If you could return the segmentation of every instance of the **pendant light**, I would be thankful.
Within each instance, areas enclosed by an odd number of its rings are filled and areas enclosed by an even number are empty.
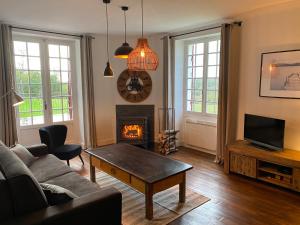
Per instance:
[[[110,65],[109,58],[109,43],[108,38],[109,40],[108,31],[108,8],[107,6],[110,2],[110,0],[103,0],[103,4],[104,2],[106,6],[106,25],[107,31],[106,35],[107,43],[106,42],[107,46],[107,63],[106,67],[104,71],[104,77],[113,77],[113,73],[112,69]]]
[[[121,8],[124,12],[125,29],[125,42],[120,47],[116,49],[115,54],[115,58],[127,59],[129,54],[133,49],[127,42],[127,32],[126,15],[126,10],[127,12],[129,8],[126,6],[122,6]]]
[[[130,70],[137,71],[156,70],[158,66],[159,62],[159,60],[157,54],[150,48],[148,44],[148,40],[144,38],[143,25],[143,0],[141,0],[142,14],[142,37],[138,39],[138,42],[136,48],[129,54],[128,58],[128,62],[127,62],[129,71]]]

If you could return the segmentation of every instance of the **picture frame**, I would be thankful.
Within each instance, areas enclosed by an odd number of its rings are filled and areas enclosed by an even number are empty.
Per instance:
[[[262,97],[279,98],[296,99],[300,99],[300,48],[295,50],[278,51],[263,53],[261,55],[260,84],[259,91],[259,96]]]

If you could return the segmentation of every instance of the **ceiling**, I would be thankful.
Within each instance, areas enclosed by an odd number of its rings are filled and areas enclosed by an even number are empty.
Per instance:
[[[105,7],[102,0],[0,0],[0,21],[22,26],[65,32],[80,33],[106,33],[105,12]],[[248,11],[267,6],[289,1],[290,0],[144,0],[144,28],[146,33],[159,33],[190,29],[213,22],[220,21],[242,13]],[[139,33],[141,29],[141,11],[140,0],[113,0],[109,7],[110,32],[114,34],[122,34],[124,30],[124,24],[122,12],[119,6],[126,5],[130,7],[127,15],[128,21],[128,33],[133,34]]]

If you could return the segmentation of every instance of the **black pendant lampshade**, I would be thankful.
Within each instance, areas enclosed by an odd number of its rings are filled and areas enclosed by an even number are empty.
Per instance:
[[[104,72],[104,76],[107,77],[112,77],[114,74],[110,65],[110,62],[108,61]]]
[[[126,12],[129,8],[126,6],[122,6],[121,8],[124,12],[125,29],[125,42],[120,47],[116,49],[115,54],[115,58],[118,58],[127,59],[129,54],[133,49],[127,42],[126,38],[127,34],[127,30],[126,17]]]
[[[104,77],[113,77],[114,74],[113,73],[112,69],[110,65],[109,58],[109,45],[108,38],[109,40],[108,33],[108,11],[107,6],[110,2],[110,0],[103,0],[103,4],[104,2],[106,6],[106,18],[107,32],[106,37],[107,41],[106,45],[107,43],[107,63],[106,67],[104,71]]]

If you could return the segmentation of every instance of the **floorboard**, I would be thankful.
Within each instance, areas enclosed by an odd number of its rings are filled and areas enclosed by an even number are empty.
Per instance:
[[[187,186],[197,192],[210,198],[211,201],[193,210],[169,224],[172,225],[217,225],[221,224],[236,225],[288,225],[300,225],[300,194],[281,188],[241,176],[232,174],[228,175],[224,174],[222,167],[214,163],[214,157],[208,154],[185,148],[180,148],[180,151],[172,154],[169,157],[189,163],[193,165],[194,169],[188,172],[187,177]],[[83,154],[85,165],[83,166],[79,158],[77,158],[71,161],[71,167],[76,171],[82,175],[89,175],[89,161],[87,155]]]

